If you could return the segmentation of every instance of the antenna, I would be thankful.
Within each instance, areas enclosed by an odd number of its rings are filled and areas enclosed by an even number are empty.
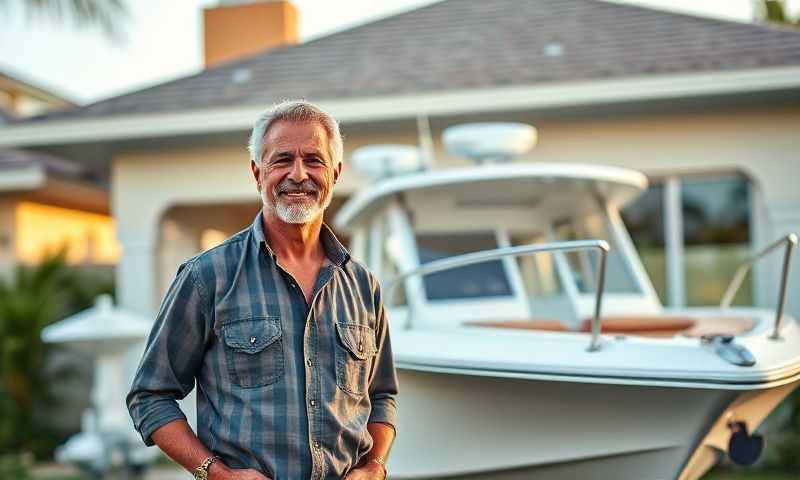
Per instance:
[[[422,163],[426,169],[432,168],[435,156],[434,149],[434,144],[430,128],[429,118],[427,113],[422,112],[417,115],[417,127],[420,150],[422,154]]]

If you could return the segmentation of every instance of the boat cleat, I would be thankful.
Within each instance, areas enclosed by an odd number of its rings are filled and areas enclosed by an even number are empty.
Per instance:
[[[729,363],[739,366],[743,366],[747,367],[755,365],[756,361],[754,355],[744,346],[735,342],[735,337],[731,335],[713,335],[711,336],[705,336],[701,337],[701,341],[704,345],[708,345],[713,349],[716,354]]]

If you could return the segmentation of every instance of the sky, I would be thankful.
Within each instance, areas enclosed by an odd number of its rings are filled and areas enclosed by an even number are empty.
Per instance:
[[[12,7],[23,0],[10,0],[11,9],[0,9],[0,70],[60,94],[77,103],[87,103],[194,73],[202,68],[202,35],[201,16],[202,8],[218,4],[217,0],[128,0],[130,16],[126,24],[124,41],[113,42],[96,29],[76,30],[70,26],[60,26],[44,20],[28,21]],[[300,31],[302,40],[312,39],[379,18],[433,3],[438,0],[293,0],[300,13]],[[613,0],[618,3],[627,3],[737,21],[750,21],[753,16],[752,0]],[[790,0],[790,10],[796,12],[800,7],[800,0]]]

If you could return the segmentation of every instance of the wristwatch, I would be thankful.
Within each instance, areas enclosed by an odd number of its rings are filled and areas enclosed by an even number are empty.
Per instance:
[[[382,467],[384,474],[383,480],[384,478],[384,480],[388,478],[388,472],[385,464],[385,460],[381,457],[377,457],[369,460],[369,462],[373,462],[378,464]]]
[[[194,478],[198,480],[208,480],[208,471],[211,465],[220,458],[215,456],[211,456],[202,461],[200,466],[196,467],[194,474]]]

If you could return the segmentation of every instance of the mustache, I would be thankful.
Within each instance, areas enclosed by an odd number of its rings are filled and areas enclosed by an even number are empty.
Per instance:
[[[302,182],[298,183],[288,179],[284,179],[275,189],[278,195],[286,193],[312,193],[317,194],[319,191],[319,186],[310,179],[307,179]]]

